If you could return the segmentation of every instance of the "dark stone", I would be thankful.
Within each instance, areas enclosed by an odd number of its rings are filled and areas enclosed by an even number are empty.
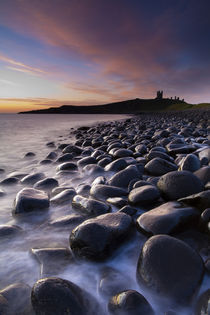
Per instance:
[[[24,185],[33,185],[37,182],[43,179],[44,179],[45,175],[42,173],[34,173],[36,174],[28,175],[26,176],[21,179],[20,183]]]
[[[103,202],[90,198],[89,199],[79,195],[75,195],[72,202],[72,207],[86,214],[91,215],[96,215],[96,216],[104,214],[110,211],[110,206]]]
[[[159,190],[154,186],[150,185],[146,185],[134,189],[129,193],[128,200],[131,204],[143,206],[154,203],[154,202],[158,200],[160,196]]]
[[[46,178],[37,182],[36,183],[34,186],[35,189],[38,189],[46,191],[50,191],[56,187],[58,187],[59,184],[57,180],[53,178]]]
[[[35,156],[36,154],[33,152],[30,152],[26,153],[24,157],[26,158],[30,158]]]
[[[45,160],[40,161],[40,165],[48,165],[52,163],[52,160],[48,159],[43,159]]]
[[[54,276],[63,271],[69,264],[73,262],[73,257],[69,249],[67,248],[32,248],[31,251],[32,254],[37,260],[40,264],[41,269],[40,270],[40,274],[41,278],[52,276]]]
[[[83,167],[89,164],[93,164],[97,163],[96,159],[94,157],[88,156],[89,157],[85,157],[81,159],[77,162],[77,164],[79,167]]]
[[[128,215],[133,216],[135,213],[136,215],[137,209],[134,208],[126,205],[127,206],[122,207],[118,212],[122,212]]]
[[[0,182],[0,185],[4,186],[8,186],[16,184],[20,181],[19,180],[17,177],[9,177],[5,179]]]
[[[31,291],[31,287],[23,283],[15,283],[6,287],[0,291],[0,293],[8,302],[8,313],[5,314],[15,314],[19,315],[26,314],[31,314],[31,303],[30,299]]]
[[[73,154],[69,153],[65,153],[67,154],[64,154],[57,159],[56,162],[59,163],[67,162],[73,159]]]
[[[210,180],[210,166],[206,166],[201,168],[195,172],[194,171],[194,175],[195,175],[202,181],[204,185]]]
[[[194,172],[200,168],[201,166],[201,164],[199,158],[194,154],[188,154],[187,156],[183,158],[180,164],[179,170],[180,169],[181,171],[185,170],[187,171]]]
[[[141,214],[137,220],[137,226],[140,230],[152,235],[161,234],[169,234],[181,229],[185,229],[191,225],[195,225],[198,221],[199,217],[199,212],[194,208],[189,207],[185,208],[178,202],[168,202],[143,214]]]
[[[126,166],[127,168],[127,163],[125,159],[124,158],[120,158],[110,163],[105,166],[105,171],[116,172],[121,170],[125,168]]]
[[[144,144],[140,144],[135,147],[135,151],[141,154],[142,154],[142,155],[147,153],[147,148]]]
[[[57,157],[57,153],[53,151],[51,152],[47,155],[46,159],[53,160],[55,160]]]
[[[77,170],[77,165],[74,163],[70,162],[67,162],[60,164],[57,168],[58,171],[67,170],[73,171]]]
[[[166,200],[175,200],[194,194],[201,192],[204,188],[202,182],[195,175],[190,172],[186,171],[174,171],[161,176],[157,184],[158,187]]]
[[[210,192],[208,189],[207,191],[199,192],[201,193],[191,195],[184,198],[179,199],[178,201],[191,206],[195,207],[201,211],[202,211],[209,207],[210,205]]]
[[[156,235],[147,240],[144,245],[139,258],[137,268],[137,279],[139,283],[144,285],[155,292],[158,295],[162,295],[180,304],[188,304],[193,296],[197,291],[202,280],[204,271],[204,266],[201,257],[190,247],[182,241],[166,235]]]
[[[112,162],[112,158],[110,157],[105,157],[103,158],[98,161],[98,165],[105,168],[108,164]]]
[[[177,166],[175,164],[168,161],[164,159],[157,157],[148,162],[145,166],[145,170],[150,174],[156,176],[160,176],[165,174],[169,172],[177,170]]]
[[[71,153],[75,155],[77,155],[81,154],[83,150],[79,147],[74,145],[69,145],[65,147],[62,152],[65,153]]]
[[[117,294],[111,298],[108,305],[108,309],[110,313],[110,314],[117,315],[154,315],[154,312],[152,308],[146,299],[141,294],[134,290],[126,290],[128,291],[123,291]]]
[[[63,227],[71,225],[76,226],[82,223],[86,218],[84,216],[77,214],[72,214],[68,215],[65,216],[61,217],[60,217],[49,222],[49,225],[57,227]]]
[[[14,203],[14,209],[13,213],[17,215],[17,214],[21,214],[30,212],[35,211],[40,211],[45,210],[49,208],[49,200],[47,195],[45,192],[31,188],[25,188],[18,192],[16,196]]]
[[[9,313],[9,305],[7,300],[0,294],[0,314],[3,315],[8,315]]]
[[[108,185],[107,185],[97,184],[99,185],[94,185],[91,187],[90,194],[97,199],[101,200],[105,200],[109,198],[110,197],[118,197],[127,196],[127,192],[126,190],[121,188]]]
[[[133,151],[132,151],[128,149],[125,149],[121,148],[117,150],[113,153],[114,158],[119,158],[131,156],[133,155]]]
[[[76,191],[77,191],[77,194],[85,197],[88,197],[90,193],[91,186],[87,184],[79,184]]]
[[[92,219],[87,220],[75,228],[72,232],[70,236],[70,246],[75,255],[81,258],[85,258],[96,261],[102,260],[106,258],[111,255],[114,250],[121,245],[123,241],[127,238],[131,229],[132,223],[131,217],[123,213],[113,213],[102,215]]]
[[[59,278],[46,278],[37,281],[32,289],[31,298],[32,305],[34,310],[37,315],[62,315],[69,315],[67,314],[76,315],[84,315],[103,314],[103,312],[100,308],[98,304],[92,296],[84,290],[79,287],[73,283],[69,281]]]
[[[128,166],[124,169],[120,171],[111,177],[108,183],[109,183],[109,185],[118,187],[127,188],[130,182],[133,178],[137,178],[141,179],[142,178],[142,174],[135,165],[131,165],[129,166]]]
[[[19,226],[13,225],[0,225],[0,238],[7,237],[15,236],[16,235],[23,231]]]
[[[76,193],[74,189],[66,189],[57,194],[52,198],[50,200],[51,203],[57,205],[61,205],[66,203],[70,203],[75,195],[76,195]]]
[[[173,155],[180,154],[184,153],[182,154],[190,153],[194,151],[195,151],[195,147],[191,145],[189,145],[182,143],[169,143],[166,147],[168,152]]]
[[[152,150],[153,151],[151,151],[145,156],[148,161],[153,160],[155,158],[159,158],[170,161],[171,162],[173,162],[173,158],[164,152]]]
[[[113,198],[108,198],[106,201],[112,205],[116,207],[120,208],[126,205],[127,203],[127,199],[120,197],[111,197]]]

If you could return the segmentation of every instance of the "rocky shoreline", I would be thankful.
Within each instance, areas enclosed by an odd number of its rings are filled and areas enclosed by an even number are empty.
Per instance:
[[[45,218],[38,228],[58,234],[64,230],[68,236],[63,247],[31,247],[31,254],[40,265],[40,277],[32,288],[26,283],[15,283],[0,289],[0,314],[60,314],[84,315],[93,314],[166,314],[190,314],[201,315],[210,313],[210,136],[210,111],[194,110],[185,112],[144,114],[121,121],[101,123],[94,126],[84,126],[70,131],[69,141],[53,141],[46,143],[50,150],[46,158],[37,162],[41,168],[49,170],[54,176],[47,176],[42,172],[17,173],[0,181],[0,197],[4,197],[9,187],[22,186],[16,195],[12,212],[17,225],[0,225],[0,236],[2,240],[25,234],[20,221],[30,220],[30,215]],[[96,266],[97,280],[90,279],[96,287],[95,296],[87,290],[71,281],[57,276],[66,268],[72,268],[79,263]],[[115,266],[110,266],[110,261],[115,261],[126,248],[130,249],[125,252],[135,265],[135,272],[132,278],[128,276],[126,266],[123,273]],[[50,217],[50,211],[58,211],[65,208],[68,214],[60,215],[54,219]],[[27,152],[24,159],[33,161],[36,152]]]

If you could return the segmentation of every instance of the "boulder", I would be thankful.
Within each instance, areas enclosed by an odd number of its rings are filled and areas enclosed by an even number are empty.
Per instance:
[[[149,161],[145,166],[145,170],[150,174],[154,176],[160,176],[165,174],[169,172],[177,170],[177,166],[175,164],[168,161],[159,157],[157,157]]]
[[[45,175],[42,173],[34,173],[36,174],[28,175],[26,176],[21,179],[20,183],[24,185],[33,185],[37,182],[43,179],[44,179]]]
[[[146,206],[153,203],[159,199],[160,195],[159,191],[155,186],[149,185],[145,185],[134,189],[129,193],[128,200],[131,204],[136,205],[142,206]]]
[[[72,202],[72,206],[73,208],[82,212],[88,215],[94,215],[96,216],[104,214],[110,211],[110,206],[107,204],[101,201],[96,200],[92,198],[86,198],[80,195],[75,195],[73,198]]]
[[[76,195],[76,193],[74,189],[66,189],[57,194],[53,197],[50,200],[51,203],[57,205],[65,204],[66,203],[70,203],[75,195]]]
[[[69,171],[73,171],[77,170],[77,165],[75,163],[69,162],[65,162],[61,164],[57,167],[57,171],[64,171],[62,170],[66,171],[65,170]]]
[[[108,183],[110,184],[108,185],[124,188],[128,188],[129,183],[133,178],[137,178],[141,179],[142,177],[142,172],[141,174],[139,170],[135,165],[131,165],[129,166],[128,166],[124,169],[120,171],[111,177]]]
[[[38,189],[43,190],[48,192],[55,188],[59,186],[59,184],[57,180],[53,178],[46,178],[37,182],[36,183],[34,186],[35,189]]]
[[[90,294],[73,283],[67,280],[51,277],[53,278],[46,278],[38,280],[34,285],[32,289],[31,298],[32,305],[34,310],[36,314],[52,315],[65,315],[69,314],[74,315],[83,315],[104,314],[95,300]]]
[[[204,185],[210,180],[210,166],[205,166],[201,168],[195,172],[194,171],[194,175],[195,175],[202,181]]]
[[[179,169],[182,171],[184,170],[188,171],[193,172],[197,171],[201,166],[201,164],[199,158],[194,154],[188,154],[187,156],[182,159],[180,165]]]
[[[104,259],[111,255],[114,250],[122,244],[123,240],[127,239],[132,225],[132,218],[124,213],[117,213],[112,213],[103,215],[87,220],[75,228],[72,232],[70,236],[70,246],[75,255],[82,258],[85,258],[96,261]]]
[[[175,200],[194,194],[198,193],[202,191],[204,187],[200,179],[198,178],[192,173],[188,171],[174,171],[166,174],[160,177],[158,181],[157,185],[161,192],[163,196],[166,200]]]
[[[71,214],[69,215],[63,216],[50,221],[49,224],[50,225],[56,227],[60,227],[73,226],[75,227],[83,222],[86,218],[84,216],[77,214]]]
[[[40,211],[45,210],[49,208],[49,200],[47,195],[45,192],[31,188],[25,188],[23,189],[17,193],[14,203],[14,210],[13,212],[15,215],[20,214],[26,213],[34,211]]]
[[[127,196],[128,193],[127,192],[125,189],[113,186],[108,185],[96,184],[98,185],[94,185],[91,187],[90,194],[95,198],[101,200],[105,200],[109,198],[110,197],[116,197]]]
[[[144,285],[158,295],[160,295],[180,304],[188,304],[199,288],[199,286],[203,278],[204,270],[204,265],[202,260],[198,253],[195,251],[185,243],[175,238],[165,235],[157,235],[150,238],[145,243],[143,247],[138,261],[137,270],[137,279],[141,285]]]
[[[210,206],[210,190],[206,190],[208,191],[203,191],[199,193],[188,196],[184,198],[179,199],[178,201],[191,206],[195,207],[201,211],[201,212],[203,211]]]
[[[189,225],[194,225],[198,222],[199,218],[199,211],[194,208],[190,207],[184,207],[178,202],[169,202],[140,215],[136,222],[137,226],[140,230],[152,235],[163,234],[169,234],[181,229],[186,229],[184,228],[191,226]]]

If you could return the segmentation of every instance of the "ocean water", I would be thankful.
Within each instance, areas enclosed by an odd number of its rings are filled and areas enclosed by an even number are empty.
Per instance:
[[[59,180],[59,185],[66,185],[76,187],[80,182],[91,184],[93,178],[84,175],[76,180],[65,178],[56,177],[56,165],[40,165],[39,162],[46,157],[48,153],[54,150],[45,145],[50,141],[54,141],[57,145],[61,143],[71,143],[73,140],[69,129],[81,126],[93,125],[99,122],[110,121],[128,118],[124,115],[12,115],[4,114],[0,116],[0,168],[6,169],[4,173],[0,173],[0,181],[12,175],[29,174],[36,172],[43,172],[46,176],[55,177]],[[32,214],[26,217],[14,217],[12,214],[14,199],[16,195],[23,187],[20,183],[12,186],[1,187],[5,192],[4,196],[0,198],[0,225],[7,224],[19,225],[24,231],[19,235],[4,239],[0,239],[0,289],[10,284],[17,282],[22,282],[32,286],[40,277],[40,265],[31,254],[31,248],[62,247],[69,247],[69,236],[72,230],[52,227],[48,225],[49,220],[55,219],[74,212],[70,205],[60,206],[50,206],[50,210],[41,215]],[[163,310],[167,310],[167,300],[163,306],[164,298],[160,303],[148,292],[139,287],[136,281],[136,265],[141,248],[145,240],[137,234],[136,239],[123,245],[108,261],[102,263],[80,262],[75,264],[71,264],[65,269],[57,272],[55,276],[72,281],[92,294],[106,309],[107,299],[102,297],[98,291],[98,286],[101,269],[106,266],[112,267],[123,273],[129,280],[130,289],[136,290],[144,295],[149,301],[158,314],[164,314]],[[30,151],[36,154],[34,158],[29,159],[25,159],[24,155]],[[191,311],[181,309],[177,314],[191,314]],[[202,292],[207,284],[203,285]]]

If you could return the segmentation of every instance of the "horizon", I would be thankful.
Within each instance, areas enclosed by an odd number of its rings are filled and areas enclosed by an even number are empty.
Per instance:
[[[157,90],[164,90],[164,98],[177,96],[189,103],[193,104],[210,102],[210,57],[210,45],[209,41],[210,29],[209,11],[210,7],[209,1],[205,0],[200,3],[195,0],[179,0],[175,2],[171,0],[132,1],[120,0],[113,1],[109,0],[86,0],[85,3],[78,0],[35,0],[9,0],[0,2],[0,113],[13,113],[66,105],[100,105],[137,98],[149,99],[155,98]]]

